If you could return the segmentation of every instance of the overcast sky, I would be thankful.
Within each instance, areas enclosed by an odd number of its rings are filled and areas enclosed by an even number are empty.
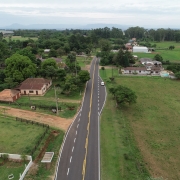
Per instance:
[[[110,24],[115,24],[135,26],[147,27],[157,28],[155,27],[174,28],[180,28],[180,1],[178,0],[113,0],[115,1],[109,0],[46,0],[3,0],[5,1],[0,3],[0,27],[17,23],[25,25],[32,24],[84,24],[82,25],[91,24],[103,23]]]

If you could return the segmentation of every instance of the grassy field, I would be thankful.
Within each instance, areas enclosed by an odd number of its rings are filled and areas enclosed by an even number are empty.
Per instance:
[[[180,86],[179,81],[168,79],[164,79],[160,77],[134,77],[116,76],[114,84],[120,84],[130,88],[135,92],[138,98],[136,104],[129,106],[125,106],[118,109],[115,108],[115,103],[110,94],[108,97],[106,106],[101,119],[101,148],[102,178],[103,180],[110,179],[145,179],[145,177],[141,177],[143,171],[137,171],[138,167],[137,160],[144,168],[144,165],[152,177],[161,177],[173,180],[179,179],[180,175],[179,169],[180,165],[179,151],[180,147],[179,143],[180,127],[180,123],[179,119],[180,115],[180,103],[179,92]],[[111,74],[110,70],[106,70],[106,74],[101,72],[102,76],[106,81]],[[110,83],[106,82],[109,87]],[[143,160],[141,162],[141,156]],[[128,163],[131,163],[131,167]]]
[[[6,153],[19,154],[25,154],[29,155],[30,154],[38,139],[42,135],[45,130],[43,127],[24,123],[16,121],[15,120],[14,118],[7,118],[0,116],[0,129],[1,127],[0,133],[0,137],[4,137],[0,139],[0,152]]]
[[[15,154],[25,154],[30,155],[31,150],[33,149],[39,139],[39,137],[43,134],[45,130],[43,127],[22,122],[16,121],[12,118],[8,117],[4,117],[0,116],[0,137],[4,137],[0,139],[0,152],[10,153]],[[60,147],[63,140],[64,134],[65,133],[57,129],[51,129],[47,134],[38,147],[34,155],[33,156],[33,160],[36,159],[40,152],[42,148],[46,146],[45,152],[55,152],[52,162],[50,170],[46,170],[45,165],[40,162],[42,158],[42,156],[40,159],[36,160],[37,165],[38,163],[38,168],[37,168],[32,172],[27,174],[29,175],[27,176],[34,180],[48,179],[48,178],[54,174],[56,164],[59,152]],[[23,172],[24,168],[24,163],[18,163],[8,162],[2,166],[0,166],[0,179],[6,179],[9,174],[13,173],[15,178],[14,179],[18,180],[19,174]],[[48,137],[52,138],[48,141],[47,142]],[[52,136],[49,136],[51,132]],[[35,171],[36,173],[33,172]]]
[[[155,52],[151,53],[133,53],[133,54],[138,56],[139,60],[141,58],[153,58],[156,54],[160,54],[163,58],[164,61],[170,60],[168,61],[172,62],[180,62],[180,43],[178,43],[170,41],[165,41],[167,42],[151,42],[151,44],[156,44],[156,48],[167,48],[172,45],[174,45],[175,49],[173,50],[159,50],[157,49]]]
[[[1,180],[5,180],[8,179],[8,175],[13,174],[14,176],[13,180],[19,180],[19,176],[20,172],[22,174],[25,168],[25,163],[18,163],[12,162],[8,162],[2,166],[0,166],[0,178]],[[26,164],[27,165],[29,162],[26,163]]]
[[[12,42],[13,40],[17,41],[16,40],[24,41],[30,39],[34,40],[35,41],[39,39],[35,37],[28,37],[16,36],[12,36],[11,38]],[[5,37],[5,40],[8,41],[9,41],[9,37]]]

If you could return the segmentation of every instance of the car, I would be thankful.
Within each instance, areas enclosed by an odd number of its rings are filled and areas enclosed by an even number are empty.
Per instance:
[[[102,86],[104,86],[104,82],[102,80],[101,85]]]

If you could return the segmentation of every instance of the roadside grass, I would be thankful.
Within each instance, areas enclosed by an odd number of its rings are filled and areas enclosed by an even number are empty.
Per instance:
[[[117,109],[114,101],[111,95],[108,94],[105,107],[104,106],[103,112],[101,118],[100,130],[101,134],[101,179],[106,180],[117,179],[122,180],[126,179],[127,180],[144,180],[149,175],[146,169],[140,153],[137,147],[132,131],[130,122],[126,118],[123,113],[122,109]],[[103,79],[106,83],[107,87],[113,82],[108,81],[111,76],[111,70],[107,70],[100,70],[100,74]],[[115,79],[119,77],[115,76]]]
[[[30,124],[23,123],[18,121],[15,121],[15,118],[7,117],[3,117],[1,114],[0,116],[0,137],[2,137],[0,140],[0,152],[6,153],[17,154],[23,154],[30,155],[32,150],[36,144],[36,143],[40,137],[41,137],[45,130],[43,127]]]
[[[26,41],[25,40],[31,39],[35,41],[39,40],[38,39],[37,37],[28,37],[16,36],[12,36],[11,38],[12,42],[14,40]],[[3,38],[7,41],[9,41],[9,37],[7,37]]]
[[[64,134],[63,132],[58,130],[59,129],[54,129],[54,132],[55,130],[57,134],[54,135],[47,147],[46,152],[54,152],[54,156],[52,160],[50,169],[47,170],[45,164],[43,163],[41,163],[41,159],[37,162],[38,166],[37,172],[36,174],[30,173],[28,173],[24,179],[27,180],[31,179],[36,180],[48,179],[52,179],[53,176],[55,171],[56,165],[58,158],[60,148],[63,141]]]
[[[180,177],[180,173],[177,168],[180,167],[180,161],[179,152],[180,146],[179,142],[180,132],[179,130],[180,126],[179,116],[180,118],[180,101],[179,94],[180,84],[178,80],[165,79],[160,77],[120,76],[115,78],[114,84],[118,85],[119,84],[123,85],[133,90],[136,94],[138,98],[136,104],[122,107],[118,110],[114,107],[110,107],[111,103],[115,103],[110,94],[107,100],[111,97],[110,101],[105,104],[109,107],[103,111],[103,114],[101,120],[101,143],[102,173],[103,179],[119,179],[114,177],[112,172],[112,178],[105,178],[110,176],[112,170],[108,166],[111,161],[115,169],[117,165],[113,162],[120,155],[114,151],[120,151],[115,142],[120,146],[123,137],[120,133],[123,128],[119,127],[117,132],[116,129],[118,126],[118,120],[122,120],[124,117],[124,122],[129,125],[129,136],[125,135],[127,138],[131,135],[134,140],[135,138],[134,144],[141,153],[143,159],[142,164],[144,164],[152,177],[162,177],[166,179],[177,179]],[[122,163],[123,159],[119,160],[118,168],[116,173],[122,175],[123,171],[120,171],[123,167]],[[107,76],[111,72],[105,72]],[[130,145],[133,146],[133,142],[130,141]],[[107,82],[107,87],[111,84]],[[128,178],[131,179],[139,179],[137,178]],[[134,152],[130,150],[126,152]],[[111,109],[108,114],[108,109]],[[109,123],[108,122],[108,117],[109,115]],[[107,80],[108,78],[104,76]],[[118,141],[113,141],[115,139]]]
[[[23,163],[25,162],[22,163],[12,162],[7,162],[2,166],[0,166],[0,179],[4,180],[8,179],[8,176],[12,174],[14,175],[14,176],[13,180],[19,180],[20,176],[20,172],[22,174],[25,168],[25,163],[26,165],[30,162]]]

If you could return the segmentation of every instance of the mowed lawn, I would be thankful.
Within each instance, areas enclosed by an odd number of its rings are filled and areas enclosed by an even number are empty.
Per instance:
[[[146,178],[132,177],[132,174],[139,173],[134,170],[136,169],[129,170],[129,176],[124,177],[129,166],[128,163],[133,160],[138,170],[136,159],[131,156],[134,148],[135,148],[138,155],[139,149],[141,154],[139,157],[143,157],[142,165],[144,165],[152,177],[161,177],[173,180],[178,179],[180,176],[179,166],[180,168],[180,159],[179,155],[180,145],[180,100],[179,92],[180,86],[180,81],[168,79],[164,79],[160,77],[135,77],[117,76],[115,79],[115,84],[120,84],[130,88],[135,92],[138,98],[136,104],[129,106],[121,107],[119,110],[115,108],[115,103],[111,95],[108,95],[106,106],[101,119],[101,147],[102,179],[144,179]],[[101,75],[107,80],[111,73],[106,70],[106,73]],[[129,143],[129,150],[127,145],[125,148],[123,144],[124,139]],[[125,150],[130,160],[126,161],[127,158],[124,154],[124,159],[122,156]],[[111,83],[105,83],[109,86]],[[126,134],[122,132],[126,130]]]
[[[30,124],[26,124],[25,122],[14,121],[16,120],[13,118],[7,118],[0,116],[0,152],[14,154],[23,154],[30,155],[32,150],[36,144],[39,139],[40,135],[41,137],[42,135],[45,130],[43,127],[35,125]]]

